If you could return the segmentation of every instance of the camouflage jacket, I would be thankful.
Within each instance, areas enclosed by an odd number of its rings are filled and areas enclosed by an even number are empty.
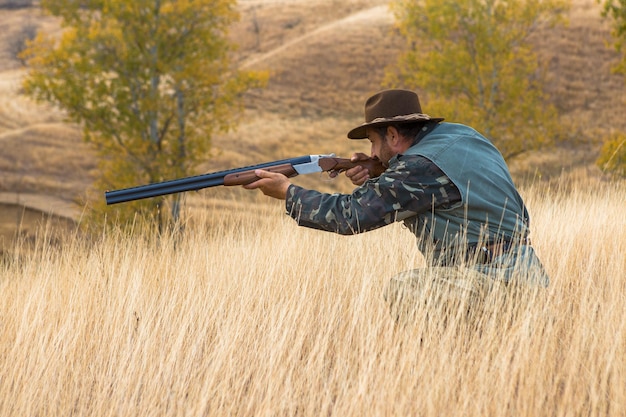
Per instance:
[[[369,231],[438,208],[447,208],[462,200],[459,190],[437,166],[424,157],[411,155],[397,155],[390,160],[389,167],[380,177],[369,180],[349,194],[329,194],[303,188],[292,184],[288,189],[286,201],[286,212],[301,226],[348,235]]]

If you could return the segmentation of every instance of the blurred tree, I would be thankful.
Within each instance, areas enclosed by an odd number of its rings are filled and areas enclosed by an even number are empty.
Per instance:
[[[425,113],[472,126],[493,140],[506,158],[511,158],[526,151],[551,142],[561,134],[557,111],[549,102],[544,91],[545,69],[533,50],[529,38],[538,28],[565,22],[564,13],[569,7],[569,0],[393,0],[391,4],[401,35],[406,39],[408,47],[396,65],[387,68],[385,83],[390,86],[403,86],[420,90],[426,103]]]
[[[597,163],[602,170],[622,177],[626,177],[626,133],[622,132],[618,132],[612,134],[607,137],[601,150]],[[610,17],[613,21],[613,30],[612,34],[615,39],[615,46],[617,50],[622,56],[621,60],[615,67],[615,71],[626,75],[626,0],[607,0],[604,2],[603,17]]]
[[[38,99],[53,102],[65,110],[70,120],[82,126],[85,140],[93,144],[101,157],[98,190],[121,188],[191,175],[193,168],[210,156],[212,133],[233,127],[237,111],[242,110],[241,94],[248,89],[263,86],[267,74],[238,71],[232,68],[229,55],[234,46],[227,38],[228,26],[238,18],[234,0],[41,0],[41,7],[53,15],[61,18],[63,33],[57,40],[41,32],[23,53],[31,69],[24,83],[26,92]],[[115,206],[115,212],[124,223],[138,217],[156,221],[160,228],[176,223],[180,215],[181,194]],[[94,219],[106,217],[102,194],[94,203]],[[165,201],[170,202],[169,211],[162,206]]]
[[[615,39],[615,46],[618,51],[622,53],[622,59],[620,63],[616,68],[617,71],[626,75],[626,0],[606,0],[604,3],[603,16],[612,18],[613,22],[613,31],[612,33]]]
[[[28,21],[20,27],[19,31],[12,36],[8,41],[9,46],[8,47],[11,56],[16,58],[22,65],[26,65],[25,61],[22,57],[22,53],[26,48],[28,42],[33,40],[37,34],[38,26],[32,22]]]
[[[601,149],[599,158],[596,162],[602,171],[622,178],[626,178],[626,134],[623,132],[614,132],[607,136]]]

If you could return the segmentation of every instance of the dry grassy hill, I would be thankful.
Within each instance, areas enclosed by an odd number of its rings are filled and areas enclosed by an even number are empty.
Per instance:
[[[384,0],[289,0],[241,0],[241,21],[233,27],[232,36],[240,44],[237,59],[242,67],[269,70],[272,76],[267,89],[247,95],[247,110],[237,131],[219,135],[214,141],[217,154],[201,168],[208,171],[301,154],[334,152],[342,155],[368,150],[364,143],[344,140],[346,131],[361,120],[362,100],[381,86],[383,67],[371,64],[371,56],[393,63],[402,44],[393,30],[393,21]],[[49,30],[58,30],[57,22],[42,15],[37,8],[12,10],[0,9],[0,29],[3,35],[0,45],[0,171],[0,199],[6,203],[0,210],[0,218],[10,218],[0,242],[9,240],[15,229],[15,217],[24,206],[75,219],[80,215],[82,208],[73,203],[88,191],[94,175],[95,161],[90,149],[82,143],[78,129],[64,122],[62,114],[50,107],[36,104],[20,94],[20,83],[24,70],[12,51],[12,41],[28,26],[37,26]],[[623,78],[609,71],[617,56],[609,45],[611,39],[607,22],[602,21],[595,0],[574,0],[568,28],[539,33],[536,37],[537,48],[550,65],[551,82],[549,88],[557,105],[578,126],[573,134],[581,140],[564,148],[531,156],[522,163],[514,162],[511,167],[518,176],[538,172],[544,176],[572,168],[594,172],[592,163],[598,152],[598,132],[612,128],[626,129],[626,97]],[[346,189],[349,185],[339,181],[331,186],[324,183],[321,187]],[[298,181],[319,185],[319,178],[305,178]]]

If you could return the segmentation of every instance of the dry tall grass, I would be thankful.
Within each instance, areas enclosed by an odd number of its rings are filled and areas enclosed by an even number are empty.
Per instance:
[[[553,279],[550,288],[539,292],[509,289],[489,298],[492,311],[469,322],[450,315],[448,327],[426,332],[421,324],[394,325],[380,294],[388,276],[423,264],[409,233],[395,226],[350,238],[299,228],[281,213],[281,204],[258,205],[248,219],[237,210],[208,210],[194,215],[182,241],[104,234],[94,243],[76,237],[59,250],[48,247],[42,235],[37,251],[27,260],[6,260],[0,266],[0,416],[136,416],[229,415],[254,416],[307,415],[363,416],[402,415],[527,416],[626,415],[626,184],[581,182],[571,187],[556,188],[529,187],[523,191],[534,216],[534,243]]]

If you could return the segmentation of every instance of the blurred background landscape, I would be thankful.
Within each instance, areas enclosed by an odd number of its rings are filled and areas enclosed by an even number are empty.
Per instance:
[[[385,68],[372,62],[395,62],[404,44],[394,27],[393,17],[384,0],[286,0],[240,0],[239,5],[241,20],[232,28],[231,36],[239,46],[236,61],[241,68],[270,71],[270,81],[265,89],[246,94],[246,109],[236,130],[216,136],[213,141],[213,154],[197,173],[208,172],[306,154],[335,153],[342,156],[369,151],[366,142],[346,140],[346,131],[362,121],[362,108],[364,99],[381,88]],[[36,103],[21,93],[21,81],[27,70],[17,57],[20,41],[38,30],[52,32],[60,30],[57,20],[43,15],[35,1],[28,7],[9,7],[17,2],[0,2],[0,119],[0,250],[5,250],[17,236],[34,236],[37,224],[49,219],[63,228],[73,227],[87,208],[82,204],[93,182],[96,166],[95,153],[82,141],[80,128],[65,121],[62,112],[47,105]],[[551,148],[527,153],[509,163],[516,182],[542,181],[549,182],[566,175],[604,180],[603,172],[595,165],[604,136],[615,129],[626,130],[626,90],[623,76],[610,72],[619,57],[611,45],[610,22],[601,18],[599,5],[593,0],[574,0],[567,27],[540,31],[533,40],[542,59],[549,63],[549,94],[566,122],[573,127],[568,141]],[[250,201],[266,204],[256,193],[219,189],[193,193],[188,200],[190,206],[226,206],[235,210],[246,210]],[[296,178],[296,182],[325,190],[349,191],[352,186],[343,178],[331,182],[312,176]]]

